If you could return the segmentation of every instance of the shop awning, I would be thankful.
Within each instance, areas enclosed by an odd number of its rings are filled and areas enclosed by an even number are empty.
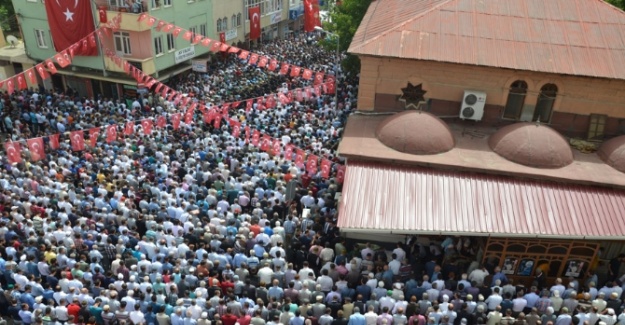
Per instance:
[[[445,171],[422,167],[402,167],[384,164],[353,163],[348,163],[340,207],[338,227],[347,232],[371,232],[401,234],[445,234],[458,235],[501,236],[612,240],[625,238],[625,191],[598,187],[564,184],[491,175]]]

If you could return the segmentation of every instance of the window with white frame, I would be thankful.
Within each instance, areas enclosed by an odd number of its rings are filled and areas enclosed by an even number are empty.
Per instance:
[[[265,10],[265,6],[266,0],[246,0],[245,16],[246,20],[249,20],[249,8],[258,7],[260,7],[261,15],[263,15],[267,12]]]
[[[163,2],[164,6],[169,7],[167,6],[172,6],[172,0],[163,0]]]
[[[158,36],[154,38],[154,50],[155,55],[159,55],[164,53],[163,48],[162,40],[162,36]]]
[[[161,5],[161,1],[163,0],[151,0],[151,8],[154,9],[159,9]]]
[[[168,51],[172,51],[175,50],[175,39],[173,34],[167,34],[167,47]]]
[[[195,26],[191,27],[190,26],[189,30],[192,34],[192,39],[194,39],[197,34],[197,27]]]
[[[207,35],[207,25],[205,24],[200,24],[199,28],[200,30],[200,35],[204,36],[205,38]]]
[[[130,34],[127,32],[114,32],[114,37],[115,49],[118,54],[128,55],[132,54],[130,38]]]
[[[222,30],[224,31],[228,30],[228,18],[226,17],[225,16],[222,20]]]
[[[37,46],[40,48],[48,48],[48,46],[46,40],[46,32],[43,30],[35,29],[35,31]]]
[[[231,26],[232,28],[236,28],[237,24],[236,26],[236,15],[233,14],[231,18]]]
[[[238,15],[237,13],[237,27],[240,26],[241,26],[241,22],[242,16],[240,12]]]
[[[222,23],[221,19],[218,19],[217,22],[216,30],[217,32],[221,32],[222,28]]]

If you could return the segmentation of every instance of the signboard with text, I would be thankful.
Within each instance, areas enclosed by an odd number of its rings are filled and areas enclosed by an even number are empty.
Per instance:
[[[190,47],[184,48],[175,52],[175,54],[174,59],[176,64],[186,61],[193,58],[195,55],[195,48],[196,47],[192,46]]]

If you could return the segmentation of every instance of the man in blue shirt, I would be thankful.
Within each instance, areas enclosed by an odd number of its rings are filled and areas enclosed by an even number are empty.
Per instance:
[[[364,315],[361,314],[360,311],[359,307],[355,307],[354,310],[353,314],[349,317],[348,325],[366,325],[366,321]]]

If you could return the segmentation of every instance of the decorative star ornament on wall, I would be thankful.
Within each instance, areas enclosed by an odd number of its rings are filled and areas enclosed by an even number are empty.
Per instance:
[[[399,97],[399,101],[404,102],[405,108],[413,107],[414,109],[418,109],[420,103],[425,102],[424,95],[428,92],[422,89],[422,84],[415,86],[409,82],[405,88],[401,88],[403,94]]]

